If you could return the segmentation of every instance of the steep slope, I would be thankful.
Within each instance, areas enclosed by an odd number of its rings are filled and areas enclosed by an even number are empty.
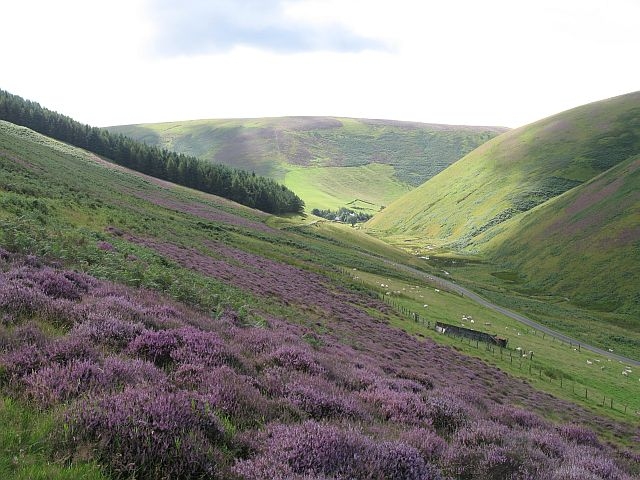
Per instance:
[[[373,233],[400,241],[413,238],[425,243],[458,248],[466,247],[480,234],[491,231],[495,226],[579,185],[623,161],[640,151],[640,91],[573,109],[506,133],[486,143],[418,188],[399,199],[369,222],[368,228]]]
[[[115,134],[76,121],[71,118],[42,107],[38,103],[27,100],[0,89],[0,119],[30,128],[42,134],[112,159],[114,162],[149,175],[202,191],[218,195],[236,202],[271,213],[301,213],[304,207],[302,200],[284,186],[269,178],[257,176],[246,171],[198,159],[193,157],[141,143],[123,135]]]
[[[373,203],[370,211],[374,212],[439,172],[484,142],[506,130],[505,128],[454,126],[391,121],[325,117],[285,117],[278,118],[216,120],[206,120],[108,127],[109,131],[123,134],[150,144],[251,171],[282,181],[303,198],[308,208],[335,209],[357,199]]]
[[[640,154],[617,165],[604,173],[558,197],[481,235],[476,239],[487,256],[520,273],[531,288],[541,291],[550,290],[571,298],[571,302],[591,308],[637,315],[640,311],[639,281],[640,277]]]
[[[394,276],[388,266],[352,248],[293,231],[279,231],[268,225],[270,215],[124,169],[94,155],[0,121],[0,417],[6,419],[9,408],[32,412],[0,451],[0,472],[4,478],[45,477],[41,468],[74,469],[87,460],[113,478],[201,478],[426,478],[519,476],[529,478],[565,478],[567,472],[578,472],[582,477],[631,479],[635,473],[632,454],[622,455],[587,428],[586,424],[616,438],[636,435],[632,423],[602,418],[569,402],[536,391],[528,383],[426,338],[414,337],[388,324],[399,319],[386,304],[337,276],[336,264]],[[22,449],[23,430],[39,432],[38,445]],[[45,459],[41,465],[31,463],[34,450]],[[81,474],[65,471],[68,479]],[[533,410],[553,417],[546,420]],[[73,457],[73,462],[53,461]]]

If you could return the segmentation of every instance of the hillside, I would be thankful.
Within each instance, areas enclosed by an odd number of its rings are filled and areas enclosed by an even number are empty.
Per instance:
[[[637,315],[640,310],[638,291],[640,273],[640,155],[636,155],[589,181],[550,201],[487,232],[488,240],[481,234],[477,239],[487,256],[520,273],[531,288],[541,291],[549,288],[571,298],[574,303],[596,309]],[[640,329],[640,325],[629,324],[629,328]]]
[[[632,444],[638,428],[624,413],[584,402],[585,408],[533,388],[537,373],[527,382],[476,358],[435,342],[436,332],[401,315],[360,283],[351,280],[342,271],[384,276],[386,282],[419,282],[388,266],[377,254],[414,264],[412,257],[339,226],[299,225],[225,200],[137,173],[27,129],[0,121],[0,418],[0,477],[5,478],[292,478],[389,478],[393,479],[486,478],[565,478],[574,471],[581,478],[633,478],[638,472],[637,455],[622,445]],[[430,288],[423,293],[432,300],[472,309],[465,299]],[[584,360],[570,366],[575,388]]]
[[[514,266],[522,277],[531,281],[530,287],[548,289],[599,308],[638,312],[640,305],[628,284],[628,279],[638,268],[633,249],[637,241],[638,182],[631,158],[640,152],[640,91],[573,109],[506,133],[483,145],[423,185],[396,201],[367,224],[368,231],[397,243],[444,248],[483,256],[496,262]],[[570,203],[575,197],[588,204],[577,207]],[[606,300],[611,286],[621,288]],[[591,242],[583,237],[587,232],[599,240]],[[543,225],[552,229],[541,230]]]
[[[121,133],[146,143],[264,175],[282,182],[302,197],[309,209],[336,209],[358,199],[372,204],[360,207],[374,212],[439,172],[481,144],[506,130],[502,128],[457,126],[392,121],[326,117],[286,117],[280,118],[206,120],[107,127],[110,132]]]
[[[123,135],[111,133],[76,121],[71,118],[42,107],[38,103],[24,99],[0,89],[0,119],[30,128],[42,134],[109,158],[116,163],[155,177],[206,192],[215,194],[242,204],[271,213],[301,213],[305,207],[303,201],[283,185],[271,179],[220,164],[204,161],[193,157],[141,143]]]

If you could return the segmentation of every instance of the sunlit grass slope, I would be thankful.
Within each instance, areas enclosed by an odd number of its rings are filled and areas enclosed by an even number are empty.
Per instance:
[[[640,151],[640,91],[573,109],[503,134],[486,143],[421,186],[400,198],[369,222],[368,227],[371,232],[399,241],[413,239],[421,242],[461,249],[472,243],[479,249],[478,237],[483,234],[485,239],[496,226],[583,183],[632,156]]]
[[[377,120],[325,117],[284,117],[274,118],[218,120],[206,120],[107,127],[110,131],[124,134],[147,143],[255,172],[284,182],[304,199],[308,208],[332,209],[341,207],[367,194],[367,200],[378,207],[386,205],[410,189],[421,184],[478,146],[506,130],[498,127],[470,127]]]

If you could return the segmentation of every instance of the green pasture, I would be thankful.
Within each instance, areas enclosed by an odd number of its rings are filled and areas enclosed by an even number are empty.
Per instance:
[[[358,201],[354,207],[366,213],[376,213],[401,195],[409,191],[412,187],[397,180],[395,176],[394,167],[390,165],[374,164],[351,167],[315,167],[311,168],[291,167],[284,177],[284,184],[293,191],[305,201],[306,210],[310,211],[315,208],[335,210],[347,206],[352,202]]]
[[[537,388],[591,409],[602,415],[634,422],[640,412],[640,368],[632,368],[632,373],[623,376],[626,365],[580,348],[576,345],[566,344],[507,317],[491,310],[455,293],[449,292],[439,282],[427,283],[419,279],[407,280],[353,269],[346,270],[353,279],[363,283],[383,296],[388,303],[397,309],[419,314],[419,321],[414,321],[410,312],[402,318],[393,320],[393,324],[415,335],[431,338],[440,343],[447,344],[466,354],[478,357],[512,375],[523,378]],[[497,346],[488,351],[485,344],[452,337],[437,332],[432,328],[437,321],[498,335],[508,339],[508,347],[501,351]]]

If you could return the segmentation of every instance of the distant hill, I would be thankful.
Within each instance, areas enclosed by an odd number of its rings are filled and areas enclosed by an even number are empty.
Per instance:
[[[107,127],[110,132],[121,133],[149,144],[250,171],[281,181],[303,198],[309,211],[313,208],[338,208],[356,200],[362,200],[361,209],[374,212],[439,172],[478,146],[507,129],[498,127],[455,126],[392,121],[326,117],[284,117],[280,118],[205,120]]]
[[[640,148],[640,91],[573,109],[506,133],[485,144],[418,188],[399,199],[367,224],[369,231],[397,242],[417,242],[469,253],[479,253],[494,261],[511,265],[536,288],[550,288],[590,307],[622,311],[640,311],[640,300],[637,295],[640,258],[640,175],[638,171]]]

